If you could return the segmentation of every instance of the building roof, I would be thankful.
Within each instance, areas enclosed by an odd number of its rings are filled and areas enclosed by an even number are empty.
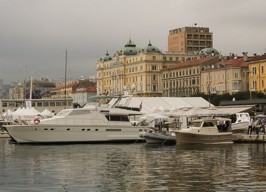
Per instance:
[[[74,83],[69,83],[65,85],[64,83],[58,85],[54,88],[52,89],[55,90],[61,90],[61,89],[73,87],[75,85],[79,83],[77,82],[72,82]]]
[[[108,50],[106,54],[103,58],[103,60],[106,61],[112,60],[112,57],[109,55]]]
[[[266,53],[262,54],[264,55],[260,55],[248,58],[247,62],[251,62],[256,61],[265,60],[266,58]]]
[[[163,69],[163,71],[165,71],[169,69],[176,69],[188,67],[200,65],[211,61],[217,62],[219,58],[218,56],[206,56],[204,57],[199,58],[201,59],[189,60],[185,61],[180,63],[178,63],[175,65],[173,65],[168,68]]]
[[[123,53],[125,55],[136,55],[140,49],[141,48],[136,47],[136,46],[132,40],[130,39],[125,46],[125,50],[124,48]]]
[[[145,47],[144,50],[149,53],[150,52],[155,52],[160,53],[161,51],[155,46],[154,46],[149,42],[148,46]]]
[[[247,67],[247,65],[245,63],[243,58],[238,58],[236,59],[231,59],[224,62],[222,63],[225,64],[226,66],[241,67]]]
[[[134,43],[130,38],[129,40],[126,44],[123,50],[117,51],[116,54],[121,55],[129,56],[134,55],[136,55],[141,52],[152,53],[152,52],[161,53],[161,51],[157,47],[153,45],[149,42],[149,44],[145,47],[142,49],[138,47]],[[112,58],[109,54],[108,51],[105,56],[99,59],[99,61],[108,61],[112,60]]]
[[[208,55],[215,54],[219,54],[219,53],[216,49],[212,48],[205,48],[201,50],[199,54],[202,55]]]

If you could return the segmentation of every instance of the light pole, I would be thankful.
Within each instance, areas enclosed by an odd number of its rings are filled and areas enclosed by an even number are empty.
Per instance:
[[[249,88],[250,96],[250,100],[252,100],[252,92],[253,88],[250,87],[255,87],[254,86],[254,83],[253,86],[251,84],[252,80],[251,82],[251,74],[254,72],[250,71],[246,72],[248,73],[249,79]]]

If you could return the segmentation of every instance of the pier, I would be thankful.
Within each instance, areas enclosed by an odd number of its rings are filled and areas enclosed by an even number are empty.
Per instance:
[[[233,134],[233,142],[238,143],[246,143],[250,142],[257,143],[265,143],[266,141],[266,135],[262,133],[260,134]]]

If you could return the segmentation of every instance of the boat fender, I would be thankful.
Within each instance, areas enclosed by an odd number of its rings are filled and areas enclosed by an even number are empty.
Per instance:
[[[36,124],[36,125],[40,123],[40,120],[37,118],[34,119],[34,124]]]

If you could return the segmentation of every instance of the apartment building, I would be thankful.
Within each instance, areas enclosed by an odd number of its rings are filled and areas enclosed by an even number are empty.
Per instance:
[[[194,26],[190,27],[184,27],[170,30],[169,32],[168,39],[168,51],[171,52],[178,52],[188,54],[198,54],[202,49],[207,48],[212,48],[213,46],[213,36],[212,32],[209,31],[209,28],[205,27],[199,27],[198,28],[196,24]]]
[[[249,83],[250,91],[262,92],[266,93],[266,70],[266,53],[262,54],[264,55],[254,55],[254,57],[248,59],[246,62],[248,65],[248,69],[249,79],[248,77]]]
[[[162,70],[163,97],[164,96],[168,97],[172,97],[189,96],[194,95],[198,93],[200,93],[201,81],[201,71],[204,66],[210,65],[217,62],[219,60],[219,56],[217,55],[211,55],[205,56],[205,55],[198,59],[190,60],[175,64],[174,66],[169,67]]]
[[[220,95],[225,93],[234,94],[232,93],[247,91],[248,89],[248,67],[243,57],[241,58],[233,57],[229,58],[227,57],[223,57],[217,62],[203,67],[201,73],[201,87],[200,92],[204,93],[205,94],[216,94]]]

